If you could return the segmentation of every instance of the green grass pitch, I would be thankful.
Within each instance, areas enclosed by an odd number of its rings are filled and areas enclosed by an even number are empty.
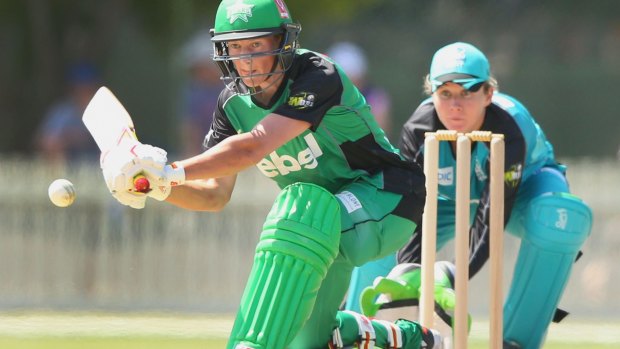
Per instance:
[[[226,343],[226,339],[198,339],[166,338],[123,338],[89,337],[78,338],[56,337],[26,338],[18,338],[2,337],[0,340],[0,347],[8,349],[105,349],[113,348],[118,349],[214,349],[225,348]],[[618,344],[608,343],[609,344],[593,343],[575,343],[569,344],[561,342],[550,342],[545,345],[544,349],[556,349],[565,348],[578,349],[589,349],[618,348]],[[473,349],[480,349],[487,348],[486,342],[478,340],[472,340],[469,347]]]
[[[233,315],[205,316],[178,314],[148,314],[36,313],[7,313],[0,315],[0,348],[5,349],[192,349],[212,349],[225,348],[227,336],[232,326]],[[566,322],[562,324],[552,324],[544,349],[568,348],[577,349],[599,349],[620,348],[620,321],[590,321],[579,323]],[[475,349],[488,348],[486,340],[488,324],[482,321],[474,321],[468,347]]]

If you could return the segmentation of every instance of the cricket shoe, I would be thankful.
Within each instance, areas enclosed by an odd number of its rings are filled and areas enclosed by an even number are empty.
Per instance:
[[[504,340],[503,343],[503,349],[521,349],[521,346],[517,343],[513,341],[508,341]]]
[[[422,340],[420,344],[420,349],[444,349],[442,337],[439,331],[433,329],[423,328],[422,333]]]

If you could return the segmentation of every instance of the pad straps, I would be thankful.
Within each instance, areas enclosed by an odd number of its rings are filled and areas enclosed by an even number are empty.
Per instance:
[[[344,342],[343,342],[339,327],[336,327],[333,331],[332,335],[332,339],[328,344],[329,349],[342,349],[344,346]]]
[[[389,346],[384,349],[398,349],[402,348],[403,342],[402,334],[402,330],[398,326],[391,322],[383,320],[372,320],[375,322],[380,324],[385,327],[387,334],[387,341]]]
[[[353,312],[349,311],[342,311],[353,316],[357,323],[359,331],[359,349],[374,349],[375,345],[376,337],[375,331],[373,327],[370,319],[358,313]]]

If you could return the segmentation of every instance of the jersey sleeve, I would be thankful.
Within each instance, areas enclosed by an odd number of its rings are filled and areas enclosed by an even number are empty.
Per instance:
[[[227,90],[224,90],[220,95],[217,106],[214,111],[212,124],[203,142],[204,149],[207,150],[229,137],[237,134],[237,132],[226,115],[223,106],[228,96]]]
[[[429,99],[420,104],[403,126],[399,146],[401,154],[406,160],[418,164],[422,170],[424,166],[424,147],[425,133],[436,131],[439,127],[439,121],[434,110],[434,106]],[[422,224],[418,224],[412,236],[405,246],[400,249],[397,254],[397,259],[398,263],[421,263]]]
[[[419,106],[404,125],[401,134],[399,146],[400,151],[403,157],[409,161],[413,161],[423,168],[424,161],[423,150],[425,135],[426,132],[431,132],[437,128],[438,119],[435,114],[433,105],[428,100]]]
[[[310,53],[306,53],[300,59],[301,62],[292,73],[292,82],[290,86],[290,93],[286,101],[274,110],[274,113],[287,117],[308,122],[311,124],[311,130],[315,131],[325,115],[330,108],[340,103],[343,90],[343,83],[333,64],[317,55]]]
[[[494,133],[503,133],[505,137],[504,196],[504,228],[510,217],[521,181],[521,175],[526,159],[526,142],[518,126],[511,118],[503,121],[500,126],[491,124],[483,125],[483,129],[493,130]],[[490,197],[489,184],[488,181],[481,195],[478,207],[476,211],[474,220],[470,230],[470,259],[469,268],[470,278],[474,276],[483,266],[489,257],[489,243],[490,233],[489,229],[490,217]],[[493,118],[487,118],[487,120],[497,120],[501,117]]]
[[[404,124],[401,135],[399,146],[400,151],[403,157],[410,161],[420,160],[419,161],[423,162],[423,157],[420,157],[420,159],[416,159],[417,154],[420,149],[418,142],[415,136],[415,130],[413,125],[409,122]]]

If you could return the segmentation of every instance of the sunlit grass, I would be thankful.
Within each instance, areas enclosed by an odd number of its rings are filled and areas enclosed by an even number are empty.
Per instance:
[[[0,348],[7,349],[108,349],[112,348],[117,349],[209,349],[224,348],[226,343],[226,339],[215,339],[159,338],[127,338],[93,337],[44,337],[32,338],[0,337]]]
[[[227,337],[233,322],[232,315],[143,314],[48,313],[6,313],[0,316],[0,348],[5,349],[192,349],[210,349],[225,348]],[[620,322],[610,322],[594,321],[579,323],[568,322],[561,324],[552,324],[544,349],[597,349],[620,348]],[[487,349],[488,323],[478,321],[473,324],[469,344],[470,349]]]
[[[7,349],[107,349],[111,348],[118,349],[215,349],[224,348],[226,344],[226,339],[176,338],[146,338],[138,337],[134,338],[94,337],[38,337],[34,338],[0,337],[0,348]],[[543,347],[546,349],[603,349],[618,348],[619,343],[575,343],[549,342]],[[488,348],[487,343],[483,341],[476,340],[469,343],[469,349],[484,349]]]

